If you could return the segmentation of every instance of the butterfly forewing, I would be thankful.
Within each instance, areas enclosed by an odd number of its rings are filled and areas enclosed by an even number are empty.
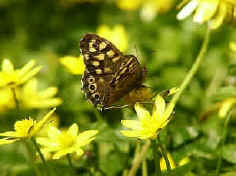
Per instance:
[[[145,71],[141,67],[136,57],[132,55],[123,55],[112,43],[105,39],[95,34],[86,34],[80,42],[80,46],[86,68],[82,80],[82,89],[85,93],[86,97],[90,100],[92,104],[96,106],[99,105],[105,108],[110,106],[132,90],[137,87],[141,86],[143,80],[145,75]]]

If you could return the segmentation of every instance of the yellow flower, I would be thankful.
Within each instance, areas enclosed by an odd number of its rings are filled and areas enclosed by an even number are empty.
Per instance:
[[[166,110],[166,104],[164,99],[159,95],[157,95],[155,99],[155,103],[153,108],[152,117],[150,114],[144,107],[139,104],[135,104],[135,109],[137,113],[138,119],[139,120],[122,120],[121,122],[124,126],[133,129],[131,130],[123,130],[121,131],[122,135],[129,137],[136,137],[140,139],[156,138],[160,130],[165,127],[170,120],[170,116],[173,110],[173,108],[167,108]]]
[[[100,25],[97,30],[97,34],[105,38],[113,43],[116,47],[122,51],[125,51],[127,49],[128,45],[128,37],[124,27],[121,25],[117,25],[112,29],[108,27],[110,26],[104,25]]]
[[[234,52],[236,52],[236,43],[234,42],[230,42],[229,44],[229,48]]]
[[[230,110],[232,107],[236,102],[236,98],[230,97],[232,98],[228,98],[224,100],[224,101],[220,103],[220,108],[218,114],[220,118],[224,118]]]
[[[186,164],[190,162],[190,161],[189,157],[185,157],[180,160],[177,164],[177,166],[176,165],[170,153],[168,153],[167,156],[168,159],[170,164],[171,169],[175,169],[177,167],[185,165]],[[160,159],[160,167],[161,171],[166,171],[167,169],[166,163],[163,157]]]
[[[37,140],[36,141],[44,147],[45,152],[52,152],[53,154],[52,159],[58,159],[68,154],[74,153],[78,156],[81,156],[84,152],[81,147],[82,147],[88,144],[93,140],[95,139],[95,135],[99,132],[96,130],[88,130],[78,134],[79,129],[77,124],[74,124],[70,126],[68,130],[61,131],[51,125],[48,131],[48,138],[37,138]]]
[[[163,157],[160,159],[160,167],[161,171],[166,171],[167,169],[166,163]],[[170,153],[168,153],[167,156],[168,159],[170,164],[171,169],[174,169],[176,166],[174,161]]]
[[[54,97],[56,94],[58,90],[56,87],[50,87],[42,91],[38,91],[37,88],[38,83],[37,79],[32,79],[26,84],[24,86],[19,92],[18,94],[19,94],[18,98],[21,105],[26,108],[48,108],[57,106],[61,104],[62,102],[63,101],[59,98],[56,98]]]
[[[48,137],[48,131],[51,126],[56,127],[56,129],[59,125],[59,118],[57,114],[56,116],[55,112],[53,115],[51,115],[49,123],[45,124],[41,130],[40,130],[38,134],[37,132],[37,137],[35,138],[42,137]]]
[[[24,83],[34,76],[40,71],[41,67],[39,66],[33,68],[35,65],[35,61],[33,60],[29,61],[23,68],[15,70],[13,65],[10,60],[6,59],[4,59],[2,63],[2,70],[0,73],[0,87],[15,87],[19,85]]]
[[[119,8],[124,10],[128,10],[130,11],[135,10],[139,8],[142,2],[142,0],[116,0],[116,3]]]
[[[21,139],[25,139],[30,138],[33,136],[37,135],[37,134],[50,119],[50,116],[54,113],[55,109],[55,108],[48,113],[38,122],[30,118],[19,121],[16,122],[14,126],[15,131],[10,131],[2,133],[0,133],[0,136],[4,136],[6,138],[0,139],[0,145],[4,144],[8,144],[12,143]]]
[[[154,19],[158,13],[164,13],[168,11],[173,7],[175,0],[145,0],[147,1],[143,2],[140,13],[141,18],[145,21],[150,21]]]
[[[179,161],[178,166],[182,166],[190,162],[190,158],[188,156],[183,158]]]
[[[178,13],[177,17],[180,21],[181,20],[185,18],[194,12],[195,12],[193,19],[194,22],[200,23],[204,23],[209,21],[209,24],[210,28],[215,29],[217,28],[226,21],[235,22],[236,18],[236,13],[235,15],[236,7],[236,2],[233,0],[192,0]]]
[[[137,102],[146,102],[151,101],[154,96],[154,94],[151,88],[147,87],[141,87],[137,89],[132,90],[130,93],[129,93],[123,98],[126,103],[129,104],[133,105]]]
[[[75,75],[79,75],[83,74],[83,73],[85,69],[85,67],[82,56],[76,57],[70,56],[66,56],[61,58],[60,59],[60,63],[65,66],[68,70],[70,72]]]
[[[15,103],[13,97],[12,91],[8,88],[0,88],[0,112],[3,112],[14,107],[15,105]]]

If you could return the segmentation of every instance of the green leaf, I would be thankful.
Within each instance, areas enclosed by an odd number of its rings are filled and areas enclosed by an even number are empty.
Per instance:
[[[229,145],[225,145],[223,148],[222,157],[229,162],[236,164],[236,144],[227,144]]]

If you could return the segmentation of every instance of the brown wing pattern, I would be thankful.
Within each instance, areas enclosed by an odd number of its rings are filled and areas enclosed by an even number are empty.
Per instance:
[[[105,39],[95,34],[86,34],[80,42],[80,47],[84,58],[84,62],[86,67],[82,80],[82,89],[85,93],[87,99],[89,99],[94,106],[100,105],[105,108],[110,106],[132,90],[136,87],[141,85],[145,74],[138,61],[136,57],[132,55],[123,55],[112,43]]]

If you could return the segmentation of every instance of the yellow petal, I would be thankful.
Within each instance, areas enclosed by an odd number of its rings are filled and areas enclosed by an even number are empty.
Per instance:
[[[59,137],[61,135],[61,131],[57,128],[53,126],[49,126],[48,132],[48,136],[50,139],[54,139]]]
[[[140,135],[140,131],[138,130],[121,130],[120,132],[123,136],[130,137],[139,137]]]
[[[45,124],[49,122],[51,115],[55,112],[56,108],[54,108],[44,116],[35,126],[31,132],[31,136],[37,135],[35,134],[38,133],[40,129],[41,130]]]
[[[225,2],[229,3],[235,6],[236,6],[236,1],[234,0],[225,0]]]
[[[20,81],[21,84],[27,81],[37,74],[41,69],[43,67],[39,66],[37,67],[36,67],[28,72],[29,73],[26,73]]]
[[[48,148],[51,148],[56,149],[57,145],[57,143],[51,141],[49,138],[45,137],[37,137],[36,140],[37,143]]]
[[[211,20],[209,24],[211,29],[215,29],[219,27],[223,22],[225,17],[227,14],[227,7],[225,3],[221,3],[219,6],[219,8],[217,13],[215,17]]]
[[[181,166],[182,166],[190,162],[190,158],[189,157],[185,157],[179,161],[178,165]]]
[[[153,118],[159,121],[161,121],[161,117],[162,119],[165,111],[166,106],[165,101],[162,97],[163,96],[157,95],[155,99],[155,102],[153,110]]]
[[[105,38],[113,43],[116,47],[122,51],[126,50],[128,46],[128,36],[125,30],[124,26],[120,25],[115,25],[113,29],[106,25],[100,25],[97,30],[97,34]]]
[[[73,124],[69,127],[69,128],[67,132],[68,135],[75,137],[77,136],[79,129],[77,124],[75,123]]]
[[[118,7],[125,10],[131,10],[129,11],[137,9],[141,4],[142,1],[140,0],[117,0],[116,2]]]
[[[233,51],[236,52],[236,43],[234,42],[230,42],[229,44],[229,48]]]
[[[36,122],[36,121],[30,118],[29,119],[25,119],[20,121],[15,122],[14,127],[15,130],[19,138],[20,137],[25,138],[30,137],[30,135],[34,126]]]
[[[161,128],[165,127],[167,124],[171,119],[170,117],[174,109],[175,105],[173,103],[169,103],[162,118],[162,125],[159,127]]]
[[[0,145],[10,144],[15,142],[19,140],[20,139],[0,139]]]
[[[138,103],[135,104],[135,109],[139,120],[151,119],[149,118],[151,118],[150,114],[143,106]]]
[[[72,74],[79,75],[83,74],[83,73],[85,69],[85,67],[82,56],[78,57],[69,56],[65,56],[65,57],[60,58],[60,63],[65,66],[68,70],[68,71],[72,73]]]
[[[122,51],[125,51],[127,49],[128,45],[128,35],[126,33],[124,26],[120,25],[116,25],[114,28],[113,35],[113,40],[112,40],[117,47]]]
[[[38,83],[37,78],[36,80],[35,78],[31,80],[24,85],[23,90],[24,92],[25,90],[25,94],[26,93],[30,91],[31,92],[36,92]]]
[[[79,156],[83,155],[84,151],[81,149],[77,149],[76,151],[76,155]]]
[[[98,130],[89,130],[85,131],[81,133],[77,136],[77,146],[83,146],[89,144],[92,140],[96,139],[94,137],[98,132]]]
[[[33,68],[35,64],[35,60],[33,60],[29,61],[21,70],[20,68],[19,75],[19,76],[23,76]]]
[[[219,113],[218,114],[220,118],[224,118],[227,114],[231,108],[236,102],[236,99],[234,98],[229,98],[223,101],[220,110],[219,108]]]
[[[167,157],[168,159],[172,170],[173,169],[176,167],[175,164],[175,163],[171,155],[170,154],[169,152],[167,155]],[[161,171],[163,171],[167,170],[166,162],[165,161],[163,157],[162,157],[160,161],[160,165]]]
[[[13,74],[14,72],[14,67],[10,60],[6,59],[4,59],[2,65],[2,71],[8,74]]]
[[[64,156],[73,152],[76,152],[74,151],[69,148],[70,149],[67,148],[62,150],[61,150],[57,152],[53,155],[53,159],[59,159]]]
[[[6,132],[0,133],[0,136],[13,137],[14,138],[15,137],[19,137],[18,133],[17,133],[14,131],[10,131]]]
[[[38,95],[42,98],[47,98],[55,96],[57,94],[58,90],[56,87],[50,87],[39,93],[41,95]]]
[[[199,0],[194,0],[190,1],[177,15],[177,19],[179,20],[182,20],[189,16],[190,15],[191,15],[198,5],[199,4]]]
[[[200,1],[198,7],[194,16],[193,21],[199,23],[203,23],[211,19],[214,15],[216,13],[219,2],[219,0],[203,0],[205,1]]]
[[[37,101],[32,104],[29,108],[44,108],[55,107],[59,105],[63,102],[60,98],[48,98],[50,99],[40,100],[40,102],[37,102]]]
[[[129,128],[130,128],[134,130],[140,130],[141,129],[141,125],[140,121],[136,120],[121,120],[121,124],[126,127]]]

